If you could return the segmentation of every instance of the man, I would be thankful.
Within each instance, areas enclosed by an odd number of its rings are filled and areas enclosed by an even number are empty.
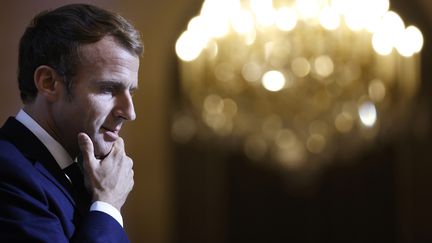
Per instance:
[[[123,139],[118,135],[124,121],[135,120],[135,114],[132,95],[138,84],[139,58],[143,50],[139,33],[121,16],[90,5],[75,4],[61,7],[52,11],[44,12],[35,17],[26,30],[20,42],[18,79],[20,93],[24,106],[15,117],[9,118],[0,130],[0,242],[128,242],[123,226],[120,210],[133,186],[133,162],[125,153]]]

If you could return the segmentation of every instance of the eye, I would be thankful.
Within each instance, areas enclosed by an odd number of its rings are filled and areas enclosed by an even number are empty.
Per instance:
[[[101,93],[108,94],[113,94],[115,90],[116,89],[112,86],[108,85],[106,86],[102,86],[100,89]]]

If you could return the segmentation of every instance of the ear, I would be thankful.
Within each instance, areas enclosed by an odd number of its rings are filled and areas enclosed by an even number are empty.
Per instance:
[[[35,70],[34,75],[34,82],[39,94],[43,96],[47,101],[52,102],[57,101],[60,96],[62,92],[60,82],[60,78],[57,73],[54,69],[50,67],[45,65],[41,65]]]

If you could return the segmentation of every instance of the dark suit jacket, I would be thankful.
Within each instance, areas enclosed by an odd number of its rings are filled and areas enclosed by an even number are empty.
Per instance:
[[[57,243],[64,242],[129,242],[124,230],[118,222],[106,213],[95,211],[79,210],[78,203],[79,197],[85,198],[86,195],[76,195],[62,170],[47,149],[32,132],[14,118],[9,118],[0,130],[0,242],[53,242]],[[90,201],[85,207],[89,207]]]

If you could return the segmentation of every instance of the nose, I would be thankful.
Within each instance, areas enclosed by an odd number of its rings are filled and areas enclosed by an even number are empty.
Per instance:
[[[123,118],[124,120],[128,120],[132,121],[136,119],[136,115],[134,107],[133,100],[131,94],[127,91],[126,91],[116,99],[116,106],[114,111],[114,115],[117,117]]]

